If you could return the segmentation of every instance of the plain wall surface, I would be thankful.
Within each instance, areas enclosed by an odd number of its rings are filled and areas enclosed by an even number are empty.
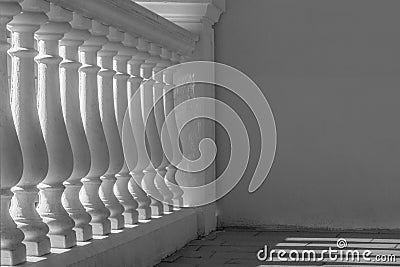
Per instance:
[[[400,14],[400,0],[226,0],[227,9],[216,26],[216,61],[230,65],[242,71],[256,82],[268,100],[275,117],[278,141],[275,161],[266,181],[255,193],[250,194],[247,189],[258,158],[260,138],[255,120],[244,103],[225,90],[218,88],[216,97],[232,106],[239,113],[249,129],[252,152],[249,165],[243,178],[236,188],[218,202],[220,222],[222,226],[252,226],[294,228],[302,227],[348,229],[400,229]],[[219,126],[216,133],[218,145],[217,172],[221,173],[225,166],[230,151],[225,132]]]

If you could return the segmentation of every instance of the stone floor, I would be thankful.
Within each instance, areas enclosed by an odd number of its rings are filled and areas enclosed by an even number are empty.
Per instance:
[[[157,267],[183,267],[206,266],[210,267],[219,266],[241,266],[245,267],[260,266],[368,266],[400,266],[400,233],[351,233],[329,232],[325,233],[319,232],[275,232],[257,231],[238,229],[227,229],[222,231],[218,231],[204,238],[193,241],[185,247],[162,261]],[[284,249],[286,253],[287,262],[283,262],[278,259],[276,251],[272,260],[261,261],[257,259],[257,252],[262,249],[267,244],[269,254],[273,248],[277,251]],[[293,250],[297,250],[301,259],[303,250],[311,250],[316,252],[316,260],[312,262],[300,262],[290,261],[288,254]],[[329,254],[325,253],[323,258],[321,256],[322,252],[330,247],[334,250],[338,250],[338,240],[341,239],[341,246],[345,246],[344,239],[347,243],[347,246],[341,249],[344,256],[342,261],[338,260],[334,261],[329,259]],[[345,261],[346,253],[350,250],[357,250],[360,255],[360,260],[355,256],[354,261]],[[367,259],[363,259],[362,255],[366,250],[370,250],[372,254]],[[386,260],[392,262],[377,262],[386,256],[390,256]],[[353,259],[350,253],[349,255],[350,259]],[[293,257],[297,256],[294,251]],[[308,254],[304,254],[306,258]]]

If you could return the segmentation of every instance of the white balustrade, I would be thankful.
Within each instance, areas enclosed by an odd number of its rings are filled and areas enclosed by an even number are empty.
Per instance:
[[[156,75],[161,71],[175,63],[179,53],[190,53],[194,47],[195,38],[188,32],[170,22],[144,10],[132,1],[118,0],[116,5],[110,1],[84,0],[0,0],[0,94],[1,218],[1,265],[15,265],[25,262],[28,256],[42,256],[50,253],[50,248],[70,248],[76,246],[76,241],[88,241],[97,235],[104,236],[110,234],[112,229],[123,229],[125,225],[135,225],[140,220],[150,220],[152,216],[162,216],[164,211],[174,212],[173,206],[183,206],[182,191],[176,185],[175,174],[177,170],[172,163],[179,162],[179,153],[169,142],[169,135],[174,136],[178,135],[176,123],[171,119],[166,126],[168,152],[164,152],[161,141],[161,129],[175,106],[172,92],[162,95],[173,86],[173,73],[169,71]],[[122,143],[125,134],[129,135],[130,143]],[[7,28],[12,38],[7,43]],[[172,162],[165,156],[172,153]],[[80,250],[79,246],[65,252]]]
[[[73,156],[73,170],[68,180],[64,182],[65,189],[62,202],[70,217],[74,220],[76,236],[77,241],[86,241],[92,239],[92,228],[90,224],[91,216],[85,210],[79,198],[79,193],[82,187],[81,179],[87,175],[91,166],[91,156],[81,117],[79,97],[79,77],[78,70],[81,66],[78,55],[78,47],[83,44],[84,40],[88,39],[91,34],[87,31],[91,26],[91,21],[75,13],[71,14],[73,18],[71,22],[73,29],[66,33],[60,43],[60,54],[64,60],[60,64],[60,81],[61,99],[65,123],[71,145]]]
[[[83,124],[88,142],[91,156],[91,165],[88,175],[82,179],[83,185],[83,189],[81,192],[81,201],[87,212],[91,215],[92,219],[90,223],[92,226],[93,235],[106,235],[110,233],[111,229],[111,223],[109,219],[110,213],[101,200],[99,196],[99,188],[102,182],[100,177],[104,175],[109,167],[109,155],[106,138],[104,132],[99,109],[98,86],[97,76],[100,69],[97,65],[97,53],[107,41],[106,36],[108,33],[108,27],[92,20],[92,26],[90,29],[91,37],[85,41],[79,48],[81,66],[79,70],[80,100]]]
[[[130,125],[133,131],[133,137],[135,144],[137,159],[135,166],[131,167],[132,179],[129,184],[129,190],[132,194],[138,203],[138,207],[139,219],[146,220],[151,218],[151,199],[142,188],[142,184],[144,175],[143,171],[148,165],[148,159],[144,142],[145,138],[144,133],[144,126],[142,114],[142,102],[140,96],[140,90],[139,88],[143,79],[140,75],[141,64],[143,63],[147,56],[146,52],[141,52],[136,48],[138,44],[138,39],[128,34],[125,34],[124,44],[131,49],[133,57],[128,63],[128,74],[130,75],[127,86],[128,102],[128,112]],[[137,97],[133,96],[137,93]]]
[[[116,72],[113,69],[113,58],[118,52],[123,35],[118,33],[115,28],[110,27],[108,37],[110,41],[103,45],[102,49],[98,53],[98,64],[101,68],[98,74],[99,96],[99,104],[101,119],[108,147],[110,160],[108,169],[102,177],[102,184],[100,188],[100,197],[110,212],[111,229],[120,229],[124,227],[124,218],[122,215],[124,209],[114,194],[113,190],[116,179],[115,175],[121,170],[124,163],[122,145],[116,120],[113,95],[113,78]]]
[[[0,222],[1,254],[1,265],[15,265],[24,262],[26,258],[26,250],[25,246],[22,242],[24,238],[23,232],[19,230],[10,215],[9,210],[11,199],[13,195],[10,189],[18,183],[22,175],[23,167],[22,153],[15,128],[11,112],[9,87],[7,69],[8,58],[7,53],[9,46],[7,39],[6,24],[12,20],[13,16],[20,12],[21,8],[17,1],[1,0],[0,3],[0,93],[0,158],[0,179],[1,191]]]
[[[11,95],[11,105],[15,126],[21,147],[23,159],[23,171],[21,179],[17,185],[13,188],[14,196],[10,210],[13,218],[19,227],[23,232],[25,237],[23,243],[26,245],[27,255],[40,256],[50,253],[50,240],[47,235],[49,228],[42,220],[37,211],[35,205],[38,199],[38,192],[37,185],[45,179],[48,169],[48,157],[45,143],[41,129],[37,106],[37,93],[35,87],[34,58],[38,53],[34,48],[34,34],[48,19],[43,10],[49,10],[49,3],[41,0],[25,0],[21,3],[22,9],[22,13],[16,15],[8,25],[12,38],[12,46],[9,52],[12,58]]]
[[[136,51],[135,47],[129,47],[130,36],[121,32],[114,28],[110,30],[116,34],[114,39],[122,42],[119,47],[117,55],[114,58],[114,69],[116,73],[114,76],[114,96],[115,114],[117,121],[118,129],[122,141],[124,117],[125,115],[130,116],[127,112],[128,104],[128,80],[130,76],[128,73],[128,62]],[[123,215],[126,223],[131,225],[137,223],[139,218],[139,214],[137,210],[139,206],[133,195],[129,192],[129,184],[131,177],[128,166],[125,160],[125,154],[124,156],[122,170],[116,175],[117,181],[114,188],[114,192],[117,198],[124,207]],[[136,149],[136,146],[125,147],[126,151]],[[133,191],[138,192],[139,189],[135,187]],[[134,141],[133,135],[131,135],[131,141]],[[125,121],[130,123],[130,119]],[[127,42],[127,46],[123,45]],[[134,185],[138,186],[135,182]]]
[[[37,209],[43,220],[49,226],[49,235],[52,247],[59,248],[68,248],[76,245],[76,236],[73,230],[74,222],[62,206],[61,197],[64,190],[63,182],[68,179],[72,171],[73,163],[72,152],[62,112],[60,92],[59,69],[59,65],[62,59],[59,55],[58,41],[63,37],[64,33],[70,30],[71,26],[66,22],[72,19],[65,10],[51,3],[48,15],[49,19],[35,34],[38,44],[39,55],[35,58],[38,65],[38,107],[39,117],[48,155],[48,171],[46,177],[38,187],[40,190],[40,201]]]

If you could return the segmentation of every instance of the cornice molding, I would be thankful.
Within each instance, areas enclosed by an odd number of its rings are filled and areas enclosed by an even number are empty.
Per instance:
[[[130,0],[49,0],[49,1],[89,18],[94,19],[104,24],[112,26],[135,36],[139,36],[158,44],[173,51],[177,51],[185,55],[190,55],[195,48],[195,44],[198,39],[197,35],[181,27],[161,16]]]
[[[212,25],[218,22],[221,15],[225,10],[225,0],[171,0],[167,1],[153,0],[144,0],[135,2],[167,19],[176,23],[193,23],[207,21]]]

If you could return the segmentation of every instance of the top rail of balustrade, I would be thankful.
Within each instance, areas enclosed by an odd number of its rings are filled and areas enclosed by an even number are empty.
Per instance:
[[[166,19],[130,0],[47,0],[63,7],[69,10],[77,12],[89,18],[94,19],[100,22],[117,28],[132,35],[142,37],[150,41],[158,44],[173,51],[178,52],[183,55],[189,55],[193,52],[198,36]]]

